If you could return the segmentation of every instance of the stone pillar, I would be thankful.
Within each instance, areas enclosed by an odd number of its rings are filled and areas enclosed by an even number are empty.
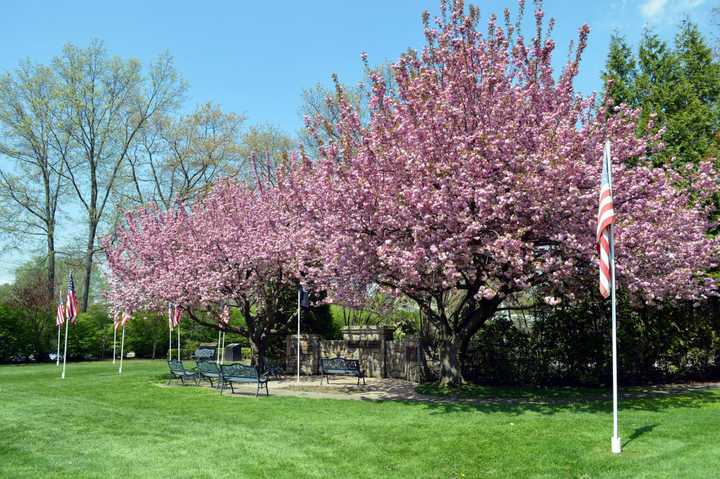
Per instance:
[[[319,374],[320,340],[320,336],[313,334],[300,334],[300,373],[306,375],[315,375]],[[296,361],[297,363],[297,335],[289,335],[286,341],[286,362],[288,374],[295,374],[297,370]]]

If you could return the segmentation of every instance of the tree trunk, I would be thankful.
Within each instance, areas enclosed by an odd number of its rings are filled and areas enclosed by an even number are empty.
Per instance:
[[[249,335],[248,339],[250,344],[252,355],[251,363],[256,367],[259,373],[265,372],[265,360],[266,346],[264,338],[260,336]]]
[[[465,382],[462,372],[460,340],[457,334],[453,334],[447,329],[439,339],[440,352],[440,386],[459,386]]]
[[[452,321],[445,317],[441,317],[431,311],[429,307],[425,306],[426,315],[438,335],[438,344],[440,360],[440,384],[444,386],[458,386],[465,382],[463,374],[464,360],[472,338],[495,312],[500,303],[499,299],[495,298],[490,300],[471,301],[464,303],[464,310],[454,312]]]
[[[88,307],[91,285],[91,277],[93,265],[94,249],[95,240],[97,228],[97,222],[90,218],[86,256],[84,264],[84,286],[81,303],[81,312],[86,312]]]
[[[56,299],[55,296],[55,261],[54,238],[54,229],[52,225],[50,225],[47,234],[47,284],[49,299],[51,303],[50,308],[51,312],[54,311],[53,305]]]

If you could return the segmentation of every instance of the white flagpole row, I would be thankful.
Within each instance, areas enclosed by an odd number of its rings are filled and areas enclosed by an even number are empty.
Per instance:
[[[64,342],[63,363],[62,370],[61,379],[65,379],[66,363],[67,350],[68,334],[68,326],[69,320],[67,317],[65,320],[65,337]]]
[[[125,324],[123,324],[122,334],[121,345],[120,364],[118,372],[120,374],[122,374],[123,365],[124,349],[125,328]]]
[[[618,455],[621,451],[621,439],[618,434],[618,383],[617,338],[616,303],[615,251],[614,244],[614,226],[612,223],[609,228],[610,263],[611,281],[611,322],[612,350],[612,385],[613,407],[613,435],[611,439],[611,452]],[[604,159],[607,163],[608,179],[611,192],[612,190],[612,166],[610,146],[610,141],[606,140],[604,152]]]
[[[61,331],[61,325],[56,326],[58,330],[57,339],[57,347],[56,364],[59,368],[60,360],[60,351]]]

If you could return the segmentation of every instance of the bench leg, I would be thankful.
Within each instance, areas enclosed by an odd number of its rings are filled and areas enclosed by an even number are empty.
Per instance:
[[[224,380],[223,382],[222,380],[220,383],[220,394],[222,395],[224,390],[225,384]]]

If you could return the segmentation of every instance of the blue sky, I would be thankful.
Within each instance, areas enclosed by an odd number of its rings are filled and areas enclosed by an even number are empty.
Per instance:
[[[253,2],[247,1],[150,1],[124,0],[120,2],[12,0],[4,2],[0,25],[0,70],[7,71],[26,58],[47,63],[68,41],[85,47],[93,38],[101,39],[112,54],[148,61],[167,50],[176,58],[178,70],[189,83],[188,108],[207,101],[217,102],[226,110],[246,114],[249,124],[267,122],[294,134],[301,126],[302,120],[298,113],[302,91],[319,82],[327,84],[333,71],[345,82],[357,82],[362,76],[360,53],[367,50],[371,64],[395,60],[406,47],[422,48],[423,38],[420,17],[423,10],[437,13],[439,1],[384,0],[344,1],[338,0]],[[559,48],[558,61],[564,59],[568,44],[583,23],[590,24],[591,36],[576,87],[586,93],[599,89],[609,37],[613,31],[620,31],[635,45],[645,26],[651,26],[664,38],[671,39],[681,18],[687,14],[713,39],[719,29],[712,26],[711,9],[720,3],[703,0],[545,0],[544,11],[558,22],[554,37]],[[11,280],[14,269],[27,255],[14,253],[0,257],[0,283]],[[476,0],[484,19],[492,12],[500,13],[505,6],[515,7],[515,0]],[[0,158],[0,167],[7,164]]]

